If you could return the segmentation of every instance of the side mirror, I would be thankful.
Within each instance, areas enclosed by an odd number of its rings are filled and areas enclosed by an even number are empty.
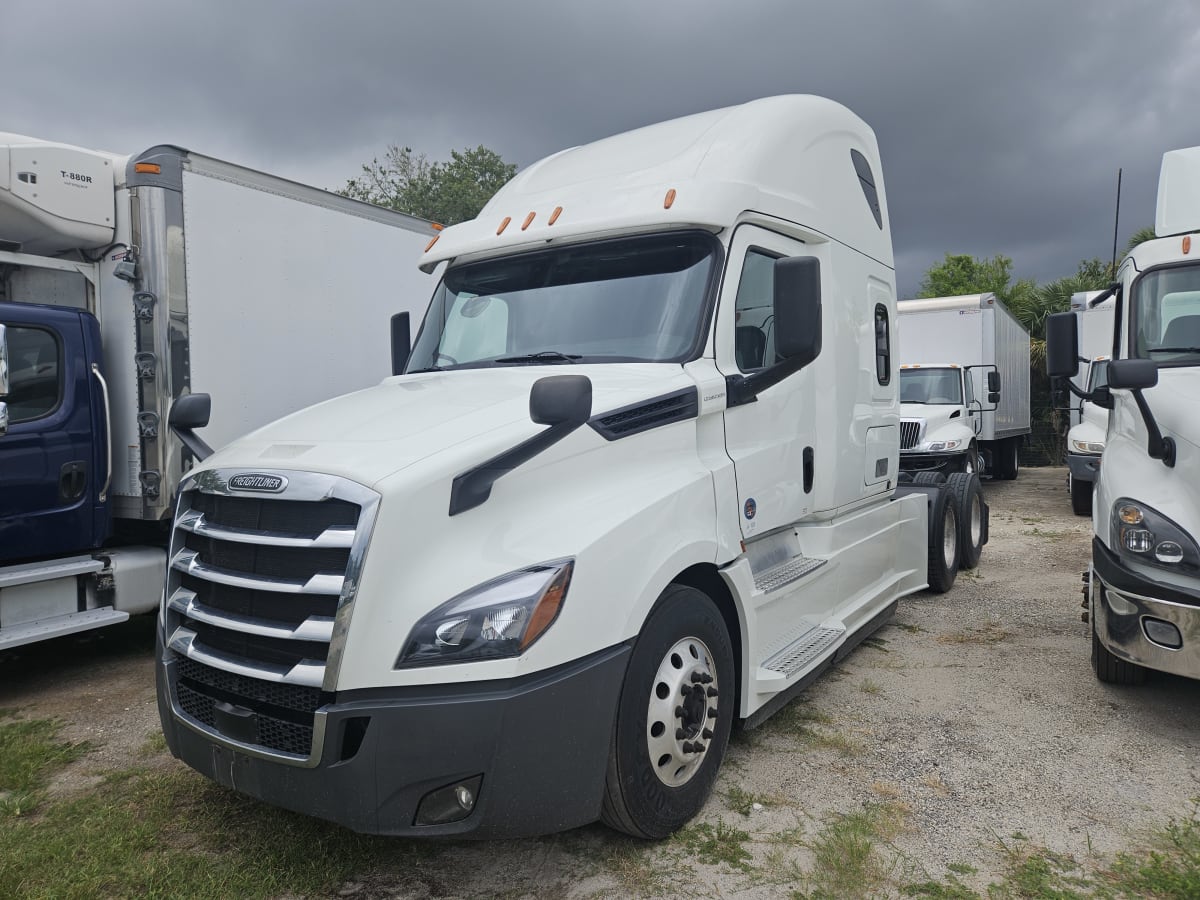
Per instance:
[[[411,352],[410,317],[408,312],[401,312],[392,316],[390,321],[391,343],[391,355],[392,375],[399,375],[403,373]]]
[[[534,423],[553,426],[568,423],[578,426],[586,422],[591,415],[592,403],[592,383],[588,377],[580,375],[546,376],[535,382],[531,389],[529,401],[530,418]]]
[[[199,460],[203,460],[212,454],[212,448],[194,433],[194,429],[208,426],[211,410],[211,398],[209,394],[187,394],[174,401],[168,416],[168,425],[184,445]]]
[[[1158,381],[1158,367],[1154,361],[1146,359],[1122,359],[1111,361],[1108,366],[1108,386],[1112,388],[1132,390],[1140,390],[1155,386]]]
[[[1000,391],[992,391],[987,394],[989,404],[994,405],[998,403],[1000,398]]]
[[[1001,377],[997,370],[991,370],[987,372],[987,387],[989,394],[998,394],[1001,390]],[[995,402],[993,399],[988,402]]]
[[[774,290],[773,303],[776,352],[780,359],[787,361],[789,370],[797,371],[814,361],[820,355],[822,343],[822,319],[820,269],[819,260],[813,257],[790,257],[777,260],[774,265]]]
[[[1079,371],[1078,333],[1076,316],[1072,313],[1056,313],[1047,317],[1045,326],[1046,340],[1046,369],[1049,377],[1074,377]]]

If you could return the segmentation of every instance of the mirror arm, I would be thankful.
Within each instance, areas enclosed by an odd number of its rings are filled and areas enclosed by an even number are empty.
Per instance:
[[[197,461],[202,461],[213,454],[213,449],[201,438],[197,435],[193,429],[170,425],[171,430],[181,442],[193,455]]]
[[[804,368],[797,359],[785,359],[772,366],[747,375],[738,374],[725,377],[727,394],[726,407],[730,408],[756,401],[759,394]]]
[[[1163,436],[1141,389],[1136,389],[1131,391],[1136,402],[1148,432],[1148,440],[1147,453],[1152,459],[1159,459],[1169,468],[1174,468],[1176,460],[1176,444],[1172,438]]]

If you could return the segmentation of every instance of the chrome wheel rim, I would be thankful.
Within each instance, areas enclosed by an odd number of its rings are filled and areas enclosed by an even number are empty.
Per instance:
[[[943,556],[945,567],[948,571],[953,568],[957,554],[957,523],[953,507],[948,504],[944,512],[943,529]]]
[[[970,536],[973,547],[979,547],[982,540],[982,500],[977,492],[972,498],[970,512]]]
[[[711,652],[704,642],[694,637],[686,637],[676,642],[663,657],[651,685],[646,726],[646,738],[651,768],[662,783],[670,787],[679,787],[690,781],[701,767],[711,745],[718,708],[719,684]]]

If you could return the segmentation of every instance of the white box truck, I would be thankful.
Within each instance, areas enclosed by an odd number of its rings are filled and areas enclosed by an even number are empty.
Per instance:
[[[1108,409],[1095,403],[1082,399],[1071,407],[1071,424],[1067,436],[1068,490],[1075,515],[1091,515],[1094,482],[1101,463],[1107,427]],[[1107,367],[1113,344],[1113,320],[1115,301],[1106,291],[1078,292],[1071,298],[1072,313],[1076,316],[1079,339],[1080,360],[1078,373],[1071,381],[1079,392],[1089,393],[1106,385]]]
[[[389,317],[398,311],[423,311],[434,284],[414,266],[434,232],[430,223],[168,145],[127,157],[12,134],[0,134],[0,329],[6,333],[8,380],[0,436],[0,650],[122,621],[158,605],[176,487],[193,458],[165,426],[174,401],[198,390],[217,398],[208,440],[219,445],[302,406],[374,384],[390,373]]]
[[[1016,479],[1019,468],[1019,452],[1023,438],[1030,433],[1030,343],[1028,331],[992,293],[908,300],[899,303],[898,334],[901,405],[901,468],[906,471],[983,472],[1001,479]]]
[[[661,123],[557,154],[528,167],[497,193],[476,220],[446,228],[421,265],[445,268],[414,346],[396,345],[405,375],[280,420],[206,458],[181,486],[160,625],[157,696],[167,744],[176,756],[217,782],[278,805],[375,833],[491,837],[551,832],[601,819],[635,836],[662,837],[685,824],[709,797],[734,722],[754,727],[888,619],[900,598],[927,585],[945,591],[961,558],[970,565],[987,534],[977,477],[956,474],[947,485],[900,485],[893,253],[875,134],[845,107],[814,96],[783,96]]]
[[[1109,410],[1103,460],[1093,495],[1092,563],[1084,578],[1092,632],[1092,661],[1097,678],[1105,682],[1136,685],[1152,669],[1200,679],[1200,258],[1200,147],[1164,153],[1160,175],[1155,230],[1159,238],[1137,245],[1120,265],[1113,290],[1115,332],[1105,385],[1083,394],[1085,400]],[[1047,319],[1047,369],[1050,376],[1068,379],[1077,372],[1081,336],[1076,315],[1063,312]]]

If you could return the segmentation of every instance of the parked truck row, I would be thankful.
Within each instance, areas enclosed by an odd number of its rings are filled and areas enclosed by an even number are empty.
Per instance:
[[[194,391],[208,392],[215,403],[206,439],[219,446],[292,410],[376,383],[390,368],[386,320],[398,310],[423,311],[432,285],[415,264],[434,231],[429,223],[171,146],[157,146],[129,157],[10,134],[0,134],[0,649],[105,626],[157,608],[166,571],[166,547],[179,483],[194,460],[191,452],[169,433],[166,422],[174,403]]]

